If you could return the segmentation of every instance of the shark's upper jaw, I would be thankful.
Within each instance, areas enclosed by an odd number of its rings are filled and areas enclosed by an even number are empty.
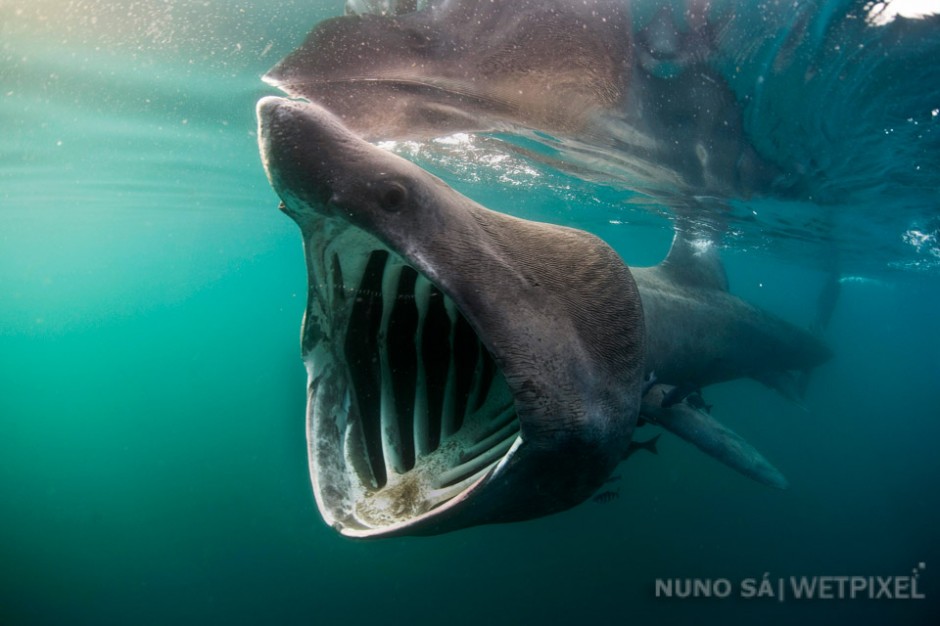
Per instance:
[[[266,171],[287,212],[302,228],[308,269],[308,304],[303,334],[303,355],[308,368],[308,435],[311,475],[323,519],[348,536],[365,537],[444,532],[478,524],[528,519],[563,510],[584,500],[601,484],[628,445],[639,408],[645,338],[640,300],[628,269],[606,244],[587,233],[505,216],[476,205],[413,164],[360,140],[324,109],[312,104],[265,98],[259,104],[259,139]]]

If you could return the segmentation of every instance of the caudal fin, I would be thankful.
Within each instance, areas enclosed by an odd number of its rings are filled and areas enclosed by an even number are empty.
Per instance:
[[[816,311],[816,315],[811,328],[815,334],[820,335],[826,330],[830,322],[838,301],[841,291],[840,275],[836,270],[829,272],[817,298]]]

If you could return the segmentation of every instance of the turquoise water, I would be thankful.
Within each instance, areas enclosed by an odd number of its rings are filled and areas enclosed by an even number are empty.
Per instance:
[[[357,543],[322,525],[308,483],[303,417],[305,377],[297,343],[306,287],[299,235],[280,212],[258,160],[253,103],[269,91],[258,77],[300,41],[313,23],[342,11],[342,2],[85,2],[0,0],[0,495],[0,624],[361,624],[670,623],[935,623],[940,611],[940,499],[938,495],[940,418],[940,276],[936,264],[937,185],[910,196],[877,196],[841,212],[833,239],[844,246],[842,294],[825,337],[837,356],[816,373],[803,411],[753,382],[734,382],[708,390],[717,417],[749,439],[788,476],[792,488],[780,493],[746,480],[674,438],[663,437],[658,457],[638,455],[621,469],[620,499],[521,524],[476,528],[436,537]],[[663,219],[623,203],[625,192],[527,166],[474,167],[439,154],[422,160],[462,191],[493,208],[588,229],[606,238],[631,264],[656,264],[668,246],[671,231]],[[809,325],[824,274],[817,240],[769,236],[741,221],[724,254],[734,293],[795,322]],[[919,565],[920,600],[666,599],[653,595],[656,578],[712,578],[908,575]],[[773,223],[787,225],[816,208],[769,202],[748,206]]]

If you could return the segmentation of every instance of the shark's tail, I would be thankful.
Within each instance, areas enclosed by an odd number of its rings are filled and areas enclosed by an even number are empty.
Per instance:
[[[835,257],[834,251],[826,264],[826,276],[816,302],[816,317],[812,324],[811,329],[815,334],[820,335],[827,329],[837,304],[841,291],[841,274],[838,261]]]
[[[827,329],[831,320],[841,294],[841,274],[838,261],[834,252],[828,261],[826,275],[816,301],[816,314],[809,330],[817,337],[821,338]],[[803,402],[805,395],[813,374],[812,368],[793,373],[785,389],[771,384],[778,391],[802,409],[807,410]]]

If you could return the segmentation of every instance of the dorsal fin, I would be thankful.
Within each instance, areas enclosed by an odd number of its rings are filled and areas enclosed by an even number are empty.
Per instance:
[[[659,265],[659,269],[668,275],[673,282],[692,287],[709,288],[728,291],[728,282],[726,272],[718,256],[717,246],[711,241],[707,239],[694,239],[688,234],[677,231],[674,237],[671,249],[663,262]]]

